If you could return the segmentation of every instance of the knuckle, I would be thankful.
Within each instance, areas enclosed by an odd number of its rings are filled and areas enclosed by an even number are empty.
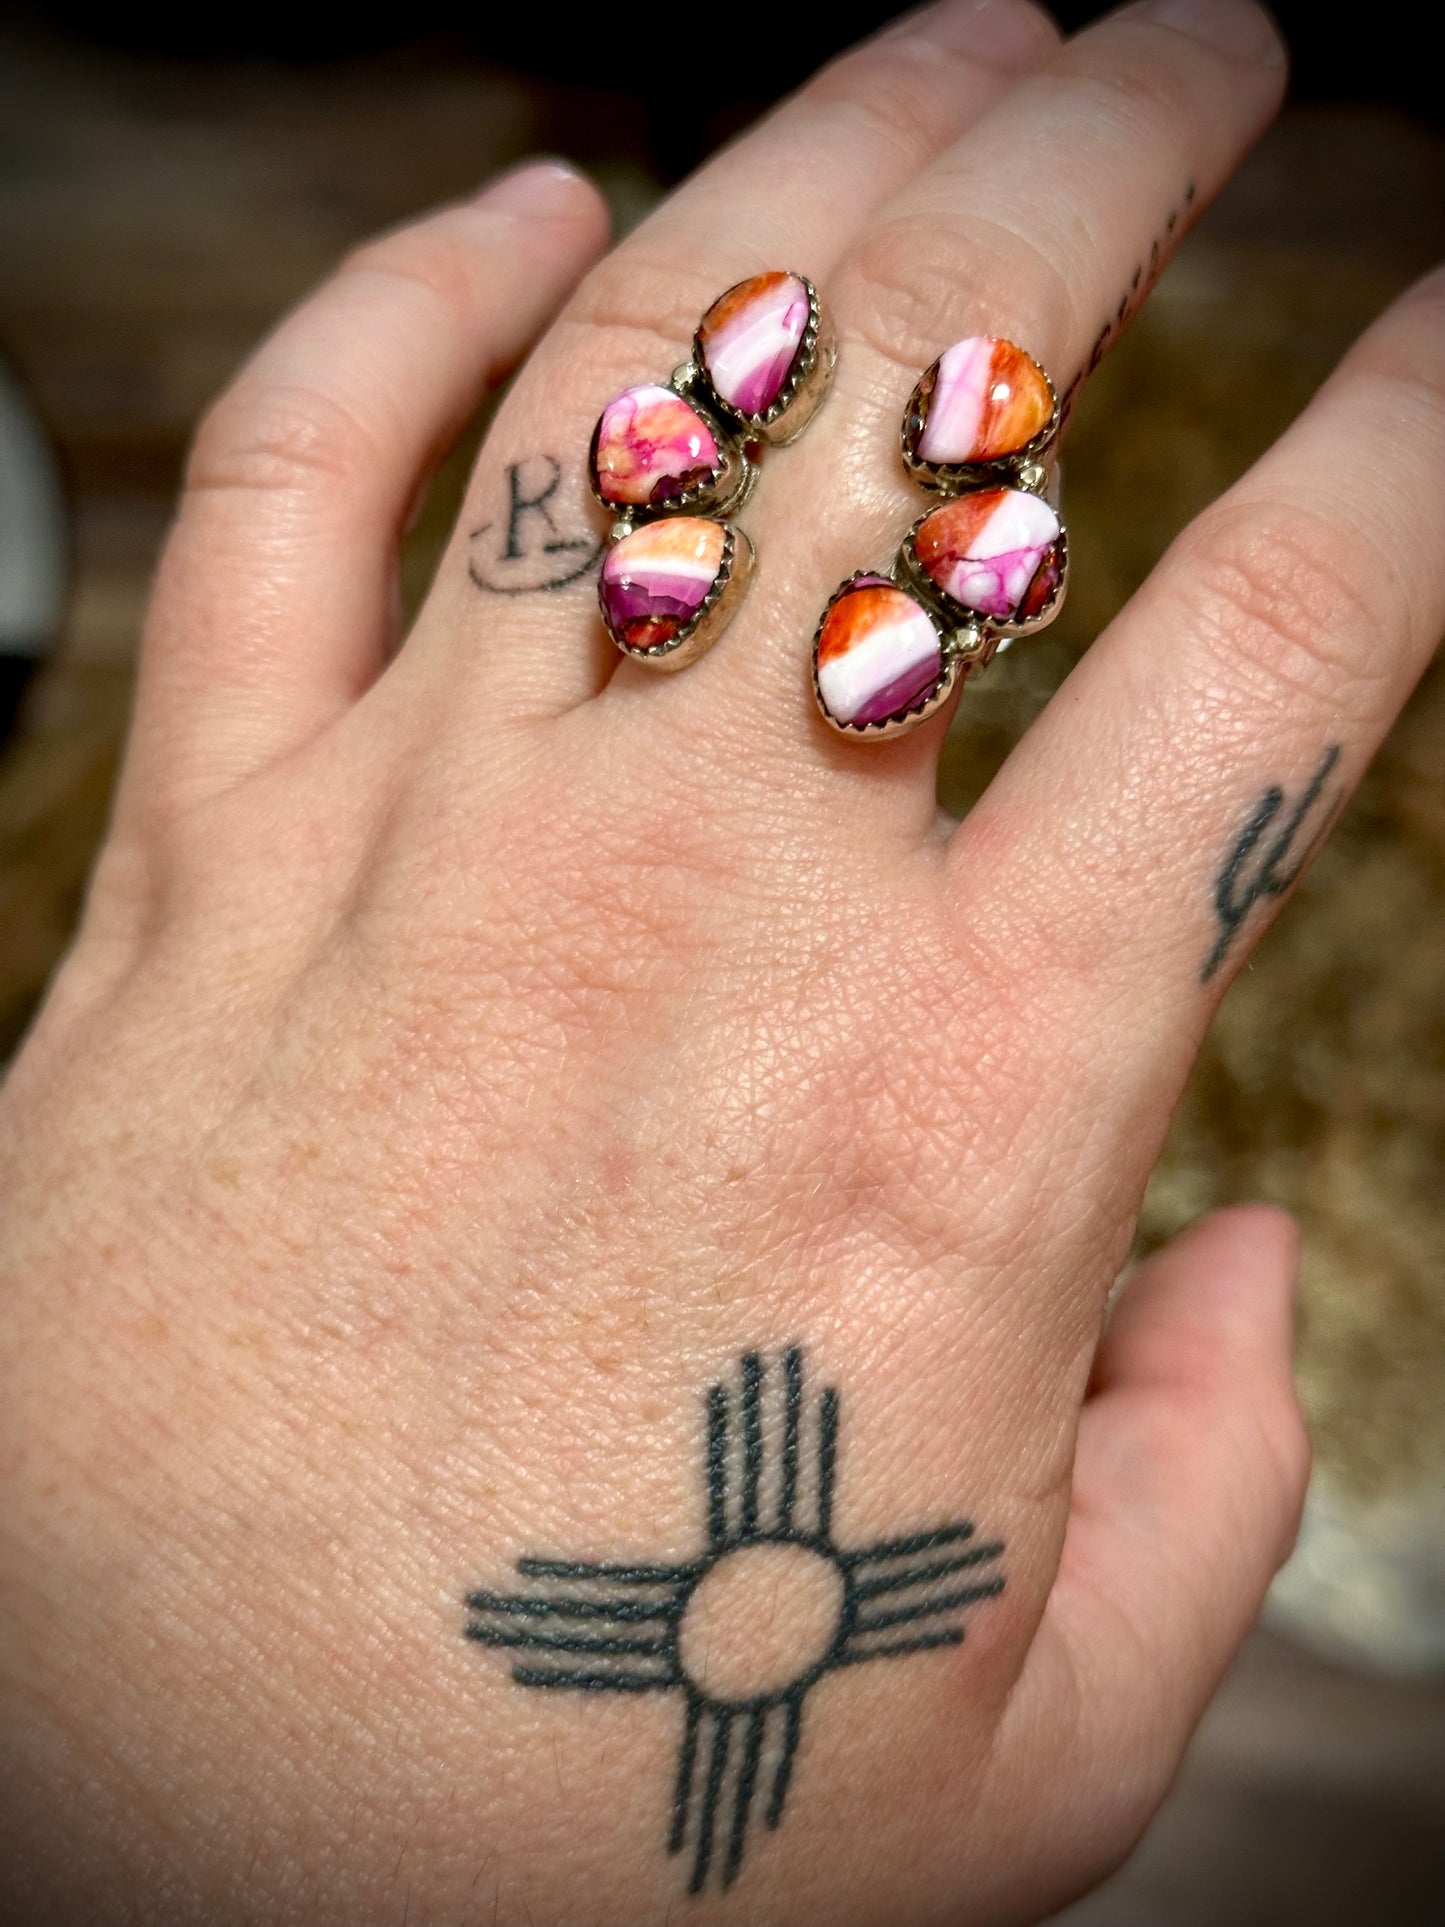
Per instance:
[[[244,385],[228,392],[205,415],[194,438],[184,482],[189,493],[237,490],[282,495],[329,492],[365,470],[376,458],[375,440],[359,416],[337,396],[317,387],[282,385],[254,389]]]
[[[1201,110],[1199,70],[1179,36],[1152,34],[1134,36],[1113,35],[1105,58],[1102,49],[1084,39],[1065,46],[1044,83],[1067,92],[1070,120],[1083,124],[1090,118],[1116,124],[1120,132],[1136,139],[1143,134],[1157,139],[1161,128],[1176,136],[1198,124]],[[1180,40],[1180,53],[1159,43]]]
[[[1388,614],[1392,593],[1370,595],[1363,583],[1393,584],[1395,570],[1383,552],[1372,549],[1360,530],[1310,507],[1278,503],[1262,511],[1255,505],[1215,509],[1184,538],[1183,598],[1188,618],[1237,688],[1242,678],[1245,696],[1278,704],[1298,698],[1336,703],[1342,690],[1369,686],[1388,673],[1389,655],[1372,647],[1371,636]]]
[[[921,112],[921,91],[938,84],[938,59],[924,59],[922,49],[904,41],[846,56],[821,72],[807,87],[804,97],[810,106],[840,117],[880,150],[879,159],[889,154],[905,162],[916,162],[926,150],[927,116]]]
[[[676,357],[690,342],[699,315],[718,291],[702,262],[680,261],[675,250],[663,258],[655,257],[644,244],[637,241],[607,257],[591,271],[568,306],[566,322],[593,333],[612,333],[642,337],[642,346]]]
[[[337,272],[340,279],[363,277],[378,278],[407,293],[417,294],[451,312],[467,312],[475,305],[475,244],[469,248],[435,222],[362,243],[344,258]]]
[[[858,245],[844,278],[839,300],[851,332],[912,380],[933,361],[961,325],[970,290],[1009,290],[1013,307],[1001,331],[1027,346],[1041,338],[1040,318],[1048,316],[1050,336],[1072,338],[1078,333],[1075,301],[1061,268],[1021,234],[981,219],[950,227],[931,217],[914,216],[882,222]]]

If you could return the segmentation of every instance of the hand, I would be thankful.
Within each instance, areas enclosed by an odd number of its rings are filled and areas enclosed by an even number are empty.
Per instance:
[[[1036,1918],[1106,1872],[1145,1825],[1294,1528],[1307,1457],[1289,1379],[1293,1231],[1265,1208],[1215,1217],[1142,1268],[1099,1338],[1142,1188],[1208,1016],[1424,665],[1445,615],[1441,282],[1429,282],[1377,324],[1291,435],[1179,541],[1070,678],[963,825],[939,822],[933,792],[941,723],[870,754],[830,738],[813,712],[806,663],[816,613],[844,573],[889,554],[918,504],[897,463],[896,422],[916,374],[951,339],[982,328],[1023,342],[1068,388],[1276,106],[1284,69],[1269,27],[1245,0],[1129,9],[1064,45],[1026,4],[950,0],[838,63],[703,172],[580,283],[502,405],[424,612],[392,661],[398,536],[428,467],[580,280],[605,240],[593,191],[546,165],[364,249],[269,341],[204,423],[153,603],[128,766],[80,937],[5,1092],[0,1246],[10,1302],[5,1375],[4,1912],[15,1921],[608,1922],[992,1923]],[[582,454],[601,404],[680,359],[697,313],[732,279],[776,265],[810,273],[841,329],[835,394],[805,440],[773,457],[745,517],[761,560],[748,605],[707,659],[667,681],[620,662],[599,633]],[[710,1532],[709,1387],[727,1399],[727,1530],[759,1465],[760,1503],[779,1507],[797,1384],[798,1507],[897,1582],[885,1542],[917,1533],[962,1600],[935,1611],[937,1579],[871,1585],[869,1612],[926,1598],[913,1627],[967,1638],[821,1673],[792,1716],[700,1717],[681,1802],[684,1691],[542,1690],[512,1672],[663,1673],[674,1633],[695,1681],[760,1678],[818,1638],[817,1571],[775,1566],[666,1618]],[[651,1617],[511,1615],[554,1645],[492,1646],[511,1598],[596,1599],[595,1578],[518,1569],[528,1559],[670,1567]],[[746,1386],[763,1372],[753,1453]]]

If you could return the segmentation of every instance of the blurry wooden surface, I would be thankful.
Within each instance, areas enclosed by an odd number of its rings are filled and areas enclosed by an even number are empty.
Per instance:
[[[71,489],[75,566],[66,632],[0,770],[0,1058],[14,1043],[73,922],[116,764],[147,585],[194,418],[263,329],[354,241],[531,150],[561,149],[598,166],[624,221],[652,196],[646,129],[625,96],[407,54],[290,71],[255,63],[207,69],[14,38],[0,46],[0,348],[24,375],[57,442]],[[1219,1201],[1262,1194],[1295,1208],[1308,1237],[1300,1377],[1328,1475],[1361,1496],[1445,1477],[1445,676],[1437,667],[1418,693],[1319,862],[1227,1002],[1202,1056],[1144,1209],[1142,1248]],[[1270,443],[1372,314],[1445,251],[1445,155],[1438,135],[1380,110],[1320,109],[1291,113],[1184,247],[1146,313],[1095,378],[1071,435],[1065,467],[1076,566],[1067,615],[1045,638],[1008,654],[969,697],[945,755],[942,796],[963,810],[1076,659],[1186,520]],[[1445,1700],[1439,1690],[1354,1681],[1261,1635],[1215,1709],[1171,1807],[1130,1870],[1074,1917],[1078,1927],[1244,1927],[1445,1922]],[[409,577],[423,580],[456,495],[441,486],[414,540]]]

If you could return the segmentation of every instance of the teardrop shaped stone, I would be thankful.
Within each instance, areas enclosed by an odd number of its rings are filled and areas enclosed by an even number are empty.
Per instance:
[[[841,724],[860,726],[883,722],[918,705],[938,683],[944,671],[942,640],[933,619],[916,599],[883,576],[861,575],[848,584],[835,599],[821,626],[815,650],[815,673],[819,697],[829,716]]]
[[[724,525],[706,518],[682,516],[645,525],[619,540],[605,555],[598,592],[605,623],[616,640],[631,650],[651,650],[675,641],[699,613],[723,566],[726,541]]]
[[[776,401],[794,370],[811,312],[808,286],[798,275],[770,271],[741,282],[719,297],[704,315],[697,330],[697,351],[714,393],[731,408],[747,416],[762,416]]]
[[[1034,594],[1041,577],[1048,592],[1057,584],[1057,546],[1062,526],[1049,502],[1031,491],[999,487],[971,492],[946,503],[926,516],[912,535],[912,552],[919,569],[946,595],[965,609],[1004,623],[1036,612],[1047,603],[1048,593]]]
[[[716,480],[724,462],[711,426],[690,403],[670,389],[649,383],[625,391],[606,405],[594,433],[591,456],[594,487],[605,502],[622,507],[655,507],[677,499],[691,487]]]
[[[931,465],[982,464],[1015,456],[1047,428],[1055,415],[1054,397],[1042,368],[1025,351],[1001,337],[981,336],[964,339],[950,347],[921,378],[910,404],[909,418],[917,417],[920,425],[911,435],[911,451],[917,460]]]

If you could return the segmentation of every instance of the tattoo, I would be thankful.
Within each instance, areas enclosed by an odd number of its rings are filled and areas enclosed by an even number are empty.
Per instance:
[[[1345,795],[1341,786],[1321,813],[1318,809],[1325,787],[1341,756],[1341,745],[1330,745],[1306,787],[1258,861],[1254,860],[1261,841],[1287,804],[1285,792],[1276,784],[1264,792],[1241,830],[1214,882],[1213,898],[1220,933],[1201,972],[1201,983],[1208,983],[1221,964],[1239,930],[1257,902],[1278,900],[1290,890],[1331,826]],[[1315,819],[1312,833],[1287,868],[1282,867],[1291,856],[1302,829],[1311,817]]]
[[[1190,215],[1197,197],[1196,183],[1188,181],[1180,198],[1168,211],[1161,229],[1151,243],[1148,259],[1137,263],[1115,309],[1104,322],[1093,343],[1084,365],[1061,397],[1061,418],[1065,420],[1070,416],[1085,381],[1099,366],[1105,355],[1139,312],[1188,227]]]
[[[757,1352],[741,1356],[736,1387],[714,1383],[706,1396],[702,1484],[708,1543],[700,1556],[673,1564],[522,1556],[515,1569],[532,1586],[524,1592],[471,1591],[465,1636],[486,1645],[519,1651],[512,1678],[526,1687],[632,1694],[676,1691],[683,1699],[683,1723],[667,1847],[672,1855],[691,1849],[689,1892],[700,1893],[715,1868],[724,1889],[738,1876],[756,1803],[769,1829],[780,1824],[799,1746],[805,1697],[826,1673],[865,1663],[963,1643],[963,1610],[1004,1590],[1001,1572],[983,1573],[1004,1551],[1003,1541],[975,1542],[972,1522],[960,1520],[855,1547],[840,1546],[833,1534],[840,1396],[828,1387],[806,1408],[802,1352],[794,1346],[770,1364]]]
[[[507,466],[508,499],[503,517],[472,530],[469,574],[476,587],[488,593],[507,595],[533,594],[564,588],[586,576],[600,560],[606,538],[587,533],[567,535],[556,519],[553,503],[564,474],[556,456],[543,454]]]

